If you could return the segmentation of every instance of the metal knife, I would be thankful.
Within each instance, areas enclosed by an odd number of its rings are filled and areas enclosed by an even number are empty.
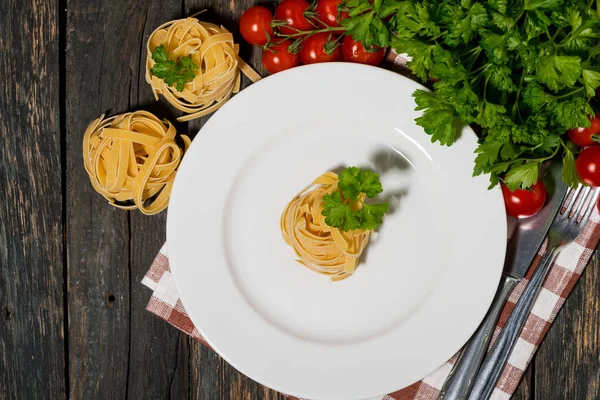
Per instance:
[[[476,376],[480,368],[496,326],[498,318],[508,296],[516,285],[523,278],[546,235],[554,217],[559,209],[567,189],[562,180],[561,175],[562,171],[561,164],[555,162],[550,165],[547,173],[551,178],[553,187],[549,184],[545,185],[550,199],[541,211],[534,216],[520,221],[508,245],[501,283],[490,308],[483,321],[465,346],[442,388],[439,399],[448,400],[466,400],[469,396]]]

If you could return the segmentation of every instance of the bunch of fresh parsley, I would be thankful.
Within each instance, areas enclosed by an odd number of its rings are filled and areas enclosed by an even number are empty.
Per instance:
[[[152,54],[152,58],[155,64],[150,70],[151,74],[163,80],[168,86],[175,86],[179,93],[183,91],[186,83],[191,82],[195,77],[195,72],[198,68],[189,56],[180,57],[177,61],[168,59],[168,54],[163,45],[161,45],[156,47]]]
[[[325,222],[330,226],[339,228],[345,231],[357,229],[368,230],[373,230],[383,222],[384,215],[388,210],[388,203],[384,203],[374,204],[366,203],[360,199],[360,194],[363,193],[369,198],[373,198],[384,191],[378,174],[370,170],[353,167],[348,167],[338,175],[338,190],[323,197],[323,203],[324,207],[322,214],[326,217]],[[353,211],[353,204],[360,201],[359,209]]]
[[[455,141],[463,124],[473,125],[480,139],[473,174],[490,173],[492,187],[501,179],[511,189],[529,187],[537,181],[539,164],[556,156],[563,158],[563,181],[572,186],[580,182],[575,170],[574,146],[566,139],[566,130],[577,127],[588,127],[596,88],[600,85],[600,7],[592,0],[345,0],[345,6],[351,9],[349,18],[343,21],[348,33],[367,45],[390,46],[400,53],[406,53],[413,59],[408,64],[414,74],[424,82],[433,78],[433,92],[418,89],[413,95],[418,109],[424,112],[416,121],[433,140],[449,146]]]

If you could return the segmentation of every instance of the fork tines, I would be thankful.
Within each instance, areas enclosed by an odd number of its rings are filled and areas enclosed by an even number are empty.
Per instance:
[[[599,188],[591,188],[593,187],[579,184],[576,189],[570,188],[568,189],[565,196],[565,201],[563,204],[564,210],[562,214],[570,219],[576,216],[576,222],[587,221],[593,210],[600,194]]]

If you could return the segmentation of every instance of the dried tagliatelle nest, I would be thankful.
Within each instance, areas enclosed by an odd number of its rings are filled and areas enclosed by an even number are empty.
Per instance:
[[[280,226],[284,240],[295,250],[299,262],[314,271],[328,276],[334,281],[346,279],[355,271],[358,261],[368,242],[371,231],[358,229],[346,231],[327,225],[323,213],[323,197],[337,191],[338,175],[332,172],[327,172],[314,180],[311,186],[295,196],[285,209],[281,217]]]
[[[136,111],[104,119],[104,115],[90,123],[84,134],[83,145],[84,163],[94,189],[105,197],[112,206],[128,210],[138,209],[145,214],[155,214],[167,208],[176,172],[185,151],[191,142],[187,135],[180,135],[182,145],[176,142],[176,129],[169,121],[160,119],[147,111]]]
[[[179,121],[189,121],[206,115],[220,108],[233,94],[238,92],[240,88],[240,70],[254,82],[262,78],[253,69],[238,56],[239,45],[234,43],[232,34],[222,27],[210,23],[202,22],[195,18],[190,17],[168,22],[160,26],[151,34],[147,44],[146,81],[151,85],[156,99],[161,95],[170,103],[188,115],[178,118]],[[151,54],[159,46],[163,46],[167,53],[169,59],[174,61],[184,57],[190,57],[197,68],[194,72],[195,76],[192,81],[185,84],[184,88],[181,92],[175,85],[169,85],[162,79],[152,74],[151,70],[155,64]]]

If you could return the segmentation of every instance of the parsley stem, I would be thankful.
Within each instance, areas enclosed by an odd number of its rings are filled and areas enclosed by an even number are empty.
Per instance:
[[[276,36],[278,37],[290,39],[290,38],[294,38],[302,36],[316,34],[316,33],[331,32],[345,31],[347,29],[344,27],[329,27],[320,29],[313,30],[309,30],[305,31],[297,30],[299,32],[292,34],[283,34],[277,33]]]
[[[474,70],[475,71],[470,71],[469,74],[475,74],[479,72],[488,68],[490,64],[488,63],[487,63]]]
[[[584,90],[584,87],[580,87],[580,88],[574,90],[568,93],[558,96],[552,96],[556,99],[560,99],[563,98],[568,97],[581,91]]]
[[[459,58],[470,54],[474,52],[482,50],[480,46],[478,46],[464,53],[460,54]]]
[[[522,8],[514,19],[516,25],[523,16],[525,12],[525,10],[526,9]]]
[[[490,77],[488,76],[485,81],[483,91],[483,100],[486,101],[486,97],[487,89],[488,82]]]
[[[525,71],[524,69],[521,75],[519,84],[516,95],[515,101],[513,105],[512,112],[512,117],[514,121],[518,108],[518,104],[520,96],[523,86],[523,84],[525,76]]]
[[[479,57],[481,53],[482,49],[481,47],[478,47],[469,66],[468,73],[471,73],[471,70],[475,64]],[[484,66],[477,70],[472,72],[474,73],[478,72],[481,68],[486,68],[488,64],[485,64]]]
[[[550,42],[554,44],[553,39],[553,38],[550,33],[548,27],[546,27],[545,32],[547,37],[549,41]]]
[[[561,27],[557,29],[555,33],[552,37],[551,39],[553,43],[554,41],[562,31],[563,28]]]

